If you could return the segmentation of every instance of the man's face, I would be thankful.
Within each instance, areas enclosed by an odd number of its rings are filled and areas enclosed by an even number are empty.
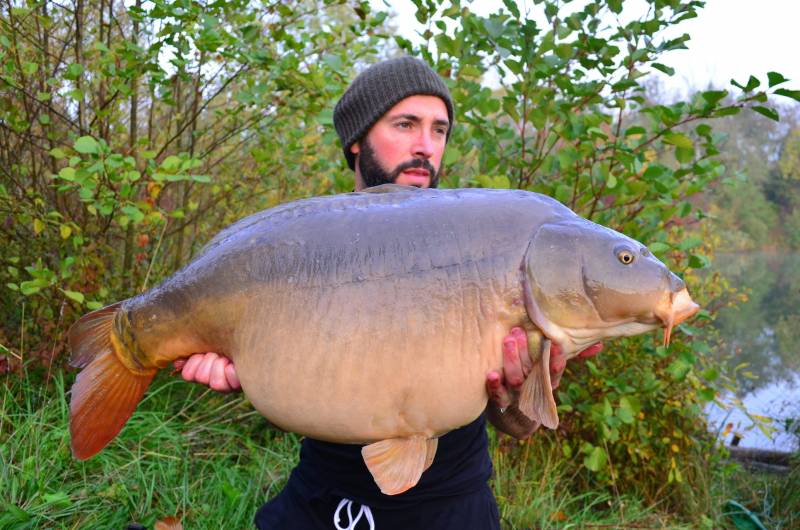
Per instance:
[[[369,131],[363,140],[354,144],[350,149],[356,156],[356,189],[387,183],[410,185],[426,188],[437,184],[449,126],[447,110],[443,100],[435,96],[414,95],[402,100],[385,113]]]

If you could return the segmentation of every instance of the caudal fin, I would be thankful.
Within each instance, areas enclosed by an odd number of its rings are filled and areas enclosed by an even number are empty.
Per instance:
[[[123,364],[119,357],[126,355],[120,342],[112,339],[113,326],[120,302],[85,315],[69,330],[69,339],[73,354],[69,363],[82,369],[71,388],[70,413],[70,428],[72,452],[75,457],[81,460],[87,459],[101,450],[117,435],[129,418],[155,375],[156,370],[134,371]]]

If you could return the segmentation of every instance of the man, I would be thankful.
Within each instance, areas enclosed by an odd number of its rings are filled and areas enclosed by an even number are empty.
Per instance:
[[[494,370],[487,375],[487,391],[491,398],[485,414],[470,424],[440,437],[435,460],[415,488],[396,496],[386,496],[379,491],[363,462],[359,446],[328,443],[307,438],[303,440],[299,464],[293,471],[285,489],[258,511],[255,520],[257,527],[267,529],[429,529],[480,530],[499,529],[499,513],[488,483],[492,470],[485,424],[487,418],[500,430],[518,438],[529,436],[537,427],[516,409],[516,396],[531,367],[525,335],[521,329],[515,327],[503,341],[504,364],[502,373]],[[437,187],[445,147],[453,125],[453,105],[448,89],[440,77],[421,61],[407,56],[372,65],[356,78],[337,104],[334,113],[334,122],[349,167],[355,171],[356,191],[387,182],[422,187]],[[183,366],[182,375],[186,380],[200,382],[220,391],[238,390],[240,386],[232,363],[226,358],[210,353],[192,356]],[[550,359],[555,382],[565,367],[565,361],[556,347]],[[583,354],[595,354],[601,347],[596,344]]]

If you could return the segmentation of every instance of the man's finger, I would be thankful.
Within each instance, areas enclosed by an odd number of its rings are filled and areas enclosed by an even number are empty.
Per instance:
[[[241,384],[232,361],[225,366],[225,376],[229,386],[233,390],[241,390]]]
[[[516,343],[518,352],[520,359],[523,372],[523,380],[530,373],[533,367],[533,362],[528,352],[527,334],[521,327],[513,327],[511,333]]]
[[[214,363],[218,357],[215,353],[211,352],[206,353],[195,374],[195,380],[200,383],[207,385],[210,383],[211,370]]]
[[[516,340],[512,337],[507,336],[503,340],[503,368],[505,384],[513,388],[521,386],[525,378]]]
[[[510,394],[502,381],[501,375],[496,371],[492,371],[487,374],[487,392],[492,402],[499,408],[504,409],[511,405],[511,398]]]
[[[204,357],[202,354],[196,354],[189,357],[186,361],[181,370],[181,375],[183,379],[187,381],[194,382],[197,369],[203,361]]]
[[[229,392],[231,389],[228,384],[225,374],[225,368],[229,361],[224,358],[218,358],[211,366],[210,371],[209,386],[214,390],[221,392]]]

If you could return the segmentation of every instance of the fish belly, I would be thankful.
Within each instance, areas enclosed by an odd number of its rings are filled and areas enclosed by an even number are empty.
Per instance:
[[[442,270],[435,281],[420,282],[411,278],[360,282],[311,292],[287,288],[272,296],[273,303],[256,309],[250,314],[264,324],[250,327],[241,336],[234,360],[245,394],[261,414],[283,429],[319,439],[343,443],[363,443],[418,434],[434,437],[473,421],[486,407],[485,377],[488,371],[502,367],[501,339],[519,317],[493,310],[501,301],[489,290],[473,285],[463,289],[462,296],[451,296],[459,281]]]

